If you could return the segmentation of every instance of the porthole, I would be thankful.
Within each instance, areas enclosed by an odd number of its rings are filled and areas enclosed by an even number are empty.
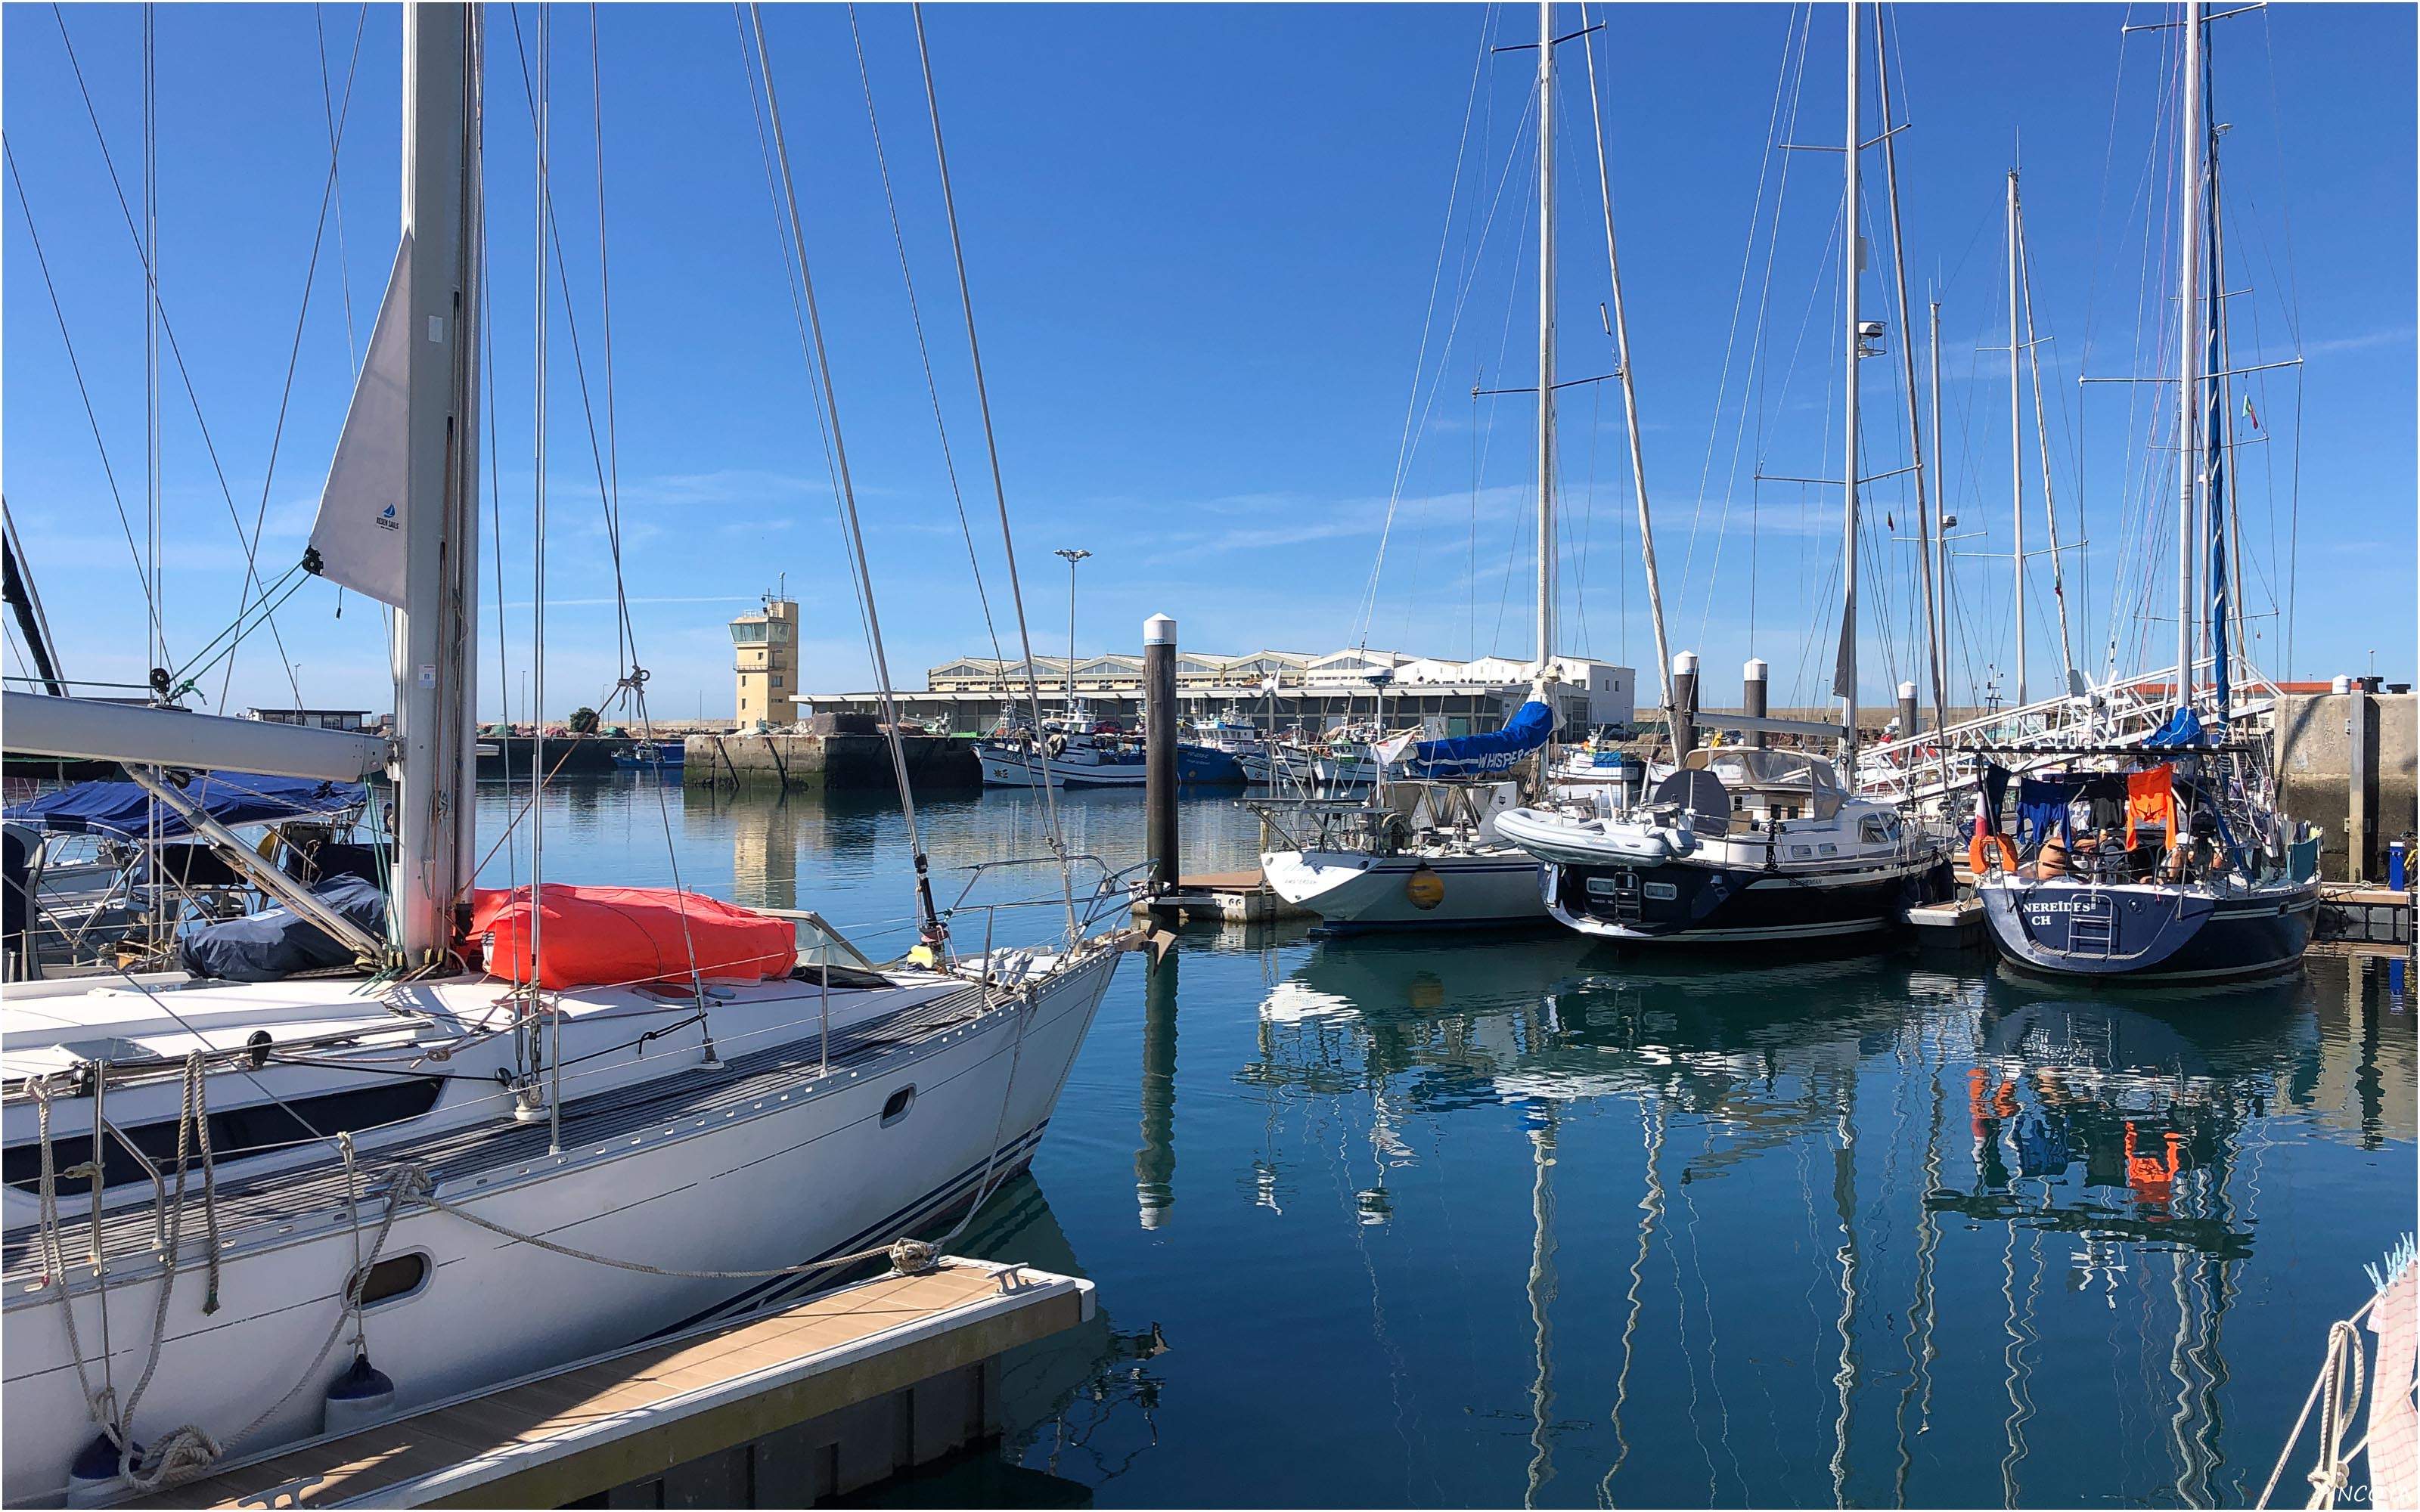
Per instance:
[[[915,1096],[916,1088],[911,1085],[898,1088],[889,1096],[883,1107],[880,1121],[883,1126],[890,1126],[903,1119],[910,1109]]]
[[[361,1304],[365,1307],[416,1294],[426,1285],[429,1273],[428,1257],[424,1253],[417,1252],[381,1259],[370,1267],[362,1288]]]

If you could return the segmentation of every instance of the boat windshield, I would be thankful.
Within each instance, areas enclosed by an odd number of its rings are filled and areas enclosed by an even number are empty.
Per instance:
[[[1691,751],[1684,765],[1713,771],[1730,791],[1759,790],[1839,795],[1842,790],[1830,762],[1796,751],[1745,748],[1725,748]]]
[[[800,960],[810,964],[826,961],[838,967],[854,967],[868,971],[876,970],[874,964],[817,913],[814,911],[763,907],[752,911],[771,917],[788,919],[794,924]]]

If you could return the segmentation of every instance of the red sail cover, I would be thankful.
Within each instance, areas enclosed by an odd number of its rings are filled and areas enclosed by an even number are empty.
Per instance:
[[[540,985],[550,990],[688,980],[692,964],[705,979],[752,980],[786,976],[797,963],[793,925],[706,896],[668,889],[546,884],[543,888]],[[531,976],[528,938],[531,925],[531,887],[473,890],[471,938],[482,947],[489,973],[526,981]]]

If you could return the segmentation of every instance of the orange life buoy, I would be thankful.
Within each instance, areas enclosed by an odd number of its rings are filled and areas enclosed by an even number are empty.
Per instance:
[[[2011,842],[2003,835],[1978,833],[1971,842],[1968,855],[1970,872],[1978,876],[1986,873],[1988,853],[1994,848],[1999,853],[2002,871],[2014,872],[2018,863],[2017,854]]]

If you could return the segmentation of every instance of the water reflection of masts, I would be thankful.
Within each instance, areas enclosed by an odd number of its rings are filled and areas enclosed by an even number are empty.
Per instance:
[[[1859,1259],[1855,1216],[1854,1180],[1855,1143],[1854,1108],[1857,1071],[1854,1061],[1848,1068],[1836,1121],[1834,1198],[1841,1240],[1835,1256],[1839,1265],[1841,1306],[1836,1322],[1841,1344],[1835,1378],[1838,1405],[1831,1469],[1836,1504],[1847,1505],[1848,1451],[1853,1423],[1853,1402],[1862,1364],[1854,1329]]]
[[[1529,1135],[1533,1156],[1533,1249],[1528,1282],[1528,1295],[1532,1324],[1535,1368],[1531,1392],[1532,1456],[1528,1468],[1524,1507],[1535,1507],[1539,1491],[1553,1478],[1552,1451],[1554,1404],[1550,1311],[1559,1288],[1555,1264],[1554,1199],[1550,1172],[1556,1159],[1557,1121],[1553,1101],[1543,1100],[1531,1108]]]
[[[1641,1285],[1653,1234],[1662,1218],[1664,1203],[1660,1161],[1667,1125],[1668,1105],[1663,1098],[1655,1098],[1652,1121],[1643,1123],[1646,1192],[1638,1205],[1641,1211],[1637,1245],[1630,1270],[1629,1308],[1621,1336],[1621,1361],[1610,1421],[1617,1442],[1617,1454],[1600,1484],[1599,1505],[1613,1506],[1611,1484],[1627,1458],[1629,1447],[1622,1421],[1637,1332],[1642,1310]]]
[[[1912,1403],[1918,1412],[1917,1434],[1929,1433],[1932,1386],[1931,1366],[1935,1357],[1933,1335],[1937,1311],[1934,1273],[1941,1230],[1932,1205],[1919,1202],[1916,1218],[1917,1235],[1914,1296],[1908,1309],[1907,1350],[1910,1366],[1907,1382],[1901,1393],[1897,1414],[1898,1466],[1895,1504],[1904,1506],[1912,1460],[1906,1416]],[[1918,1047],[1933,1096],[1922,1168],[1926,1193],[1939,1190],[1942,1184],[1941,1138],[1946,1097],[1940,1076],[1945,1066],[1934,1059],[1920,1036]]]
[[[2004,1255],[2003,1296],[2006,1309],[2004,1330],[2009,1342],[2003,1353],[2007,1370],[2006,1391],[2011,1407],[2006,1421],[2007,1450],[2001,1465],[2004,1505],[2015,1506],[2019,1494],[2018,1467],[2029,1450],[2023,1432],[2034,1411],[2030,1398],[2031,1364],[2024,1356],[2027,1344],[2039,1341],[2033,1321],[2041,1272],[2040,1229],[2036,1228],[2033,1241],[2034,1268],[2021,1313],[2015,1291],[2016,1224],[2008,1227]]]
[[[1171,951],[1149,970],[1145,987],[1140,1104],[1141,1146],[1134,1155],[1140,1227],[1148,1230],[1162,1227],[1169,1220],[1173,1202],[1172,1178],[1176,1164],[1172,1139],[1177,1040],[1177,986],[1182,952]]]

